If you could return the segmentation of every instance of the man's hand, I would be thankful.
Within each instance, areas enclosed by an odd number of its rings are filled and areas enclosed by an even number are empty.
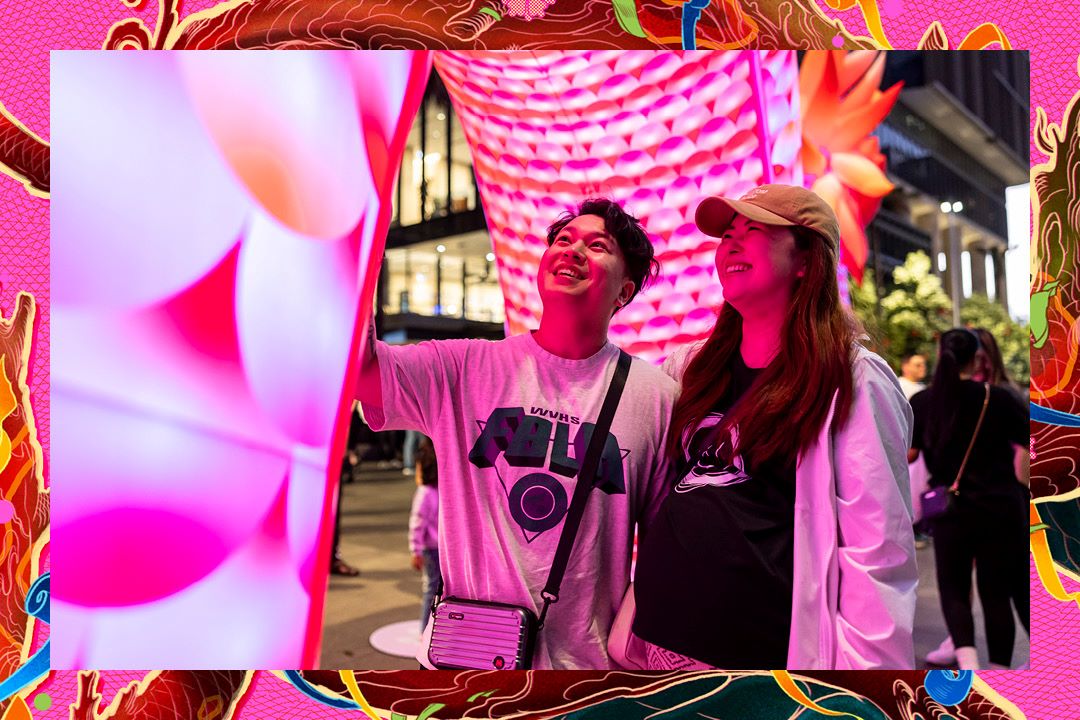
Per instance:
[[[423,569],[423,560],[422,555],[418,554],[413,554],[411,564],[415,570],[420,571]]]

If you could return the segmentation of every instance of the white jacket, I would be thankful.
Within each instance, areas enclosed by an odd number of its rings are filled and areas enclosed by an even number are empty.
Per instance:
[[[794,528],[793,606],[787,666],[788,670],[914,669],[913,627],[918,577],[910,509],[910,490],[906,454],[910,444],[913,421],[912,411],[890,367],[878,355],[858,346],[853,368],[854,384],[852,406],[844,429],[832,428],[836,402],[835,394],[826,422],[815,444],[799,456],[797,465]],[[677,350],[664,364],[664,370],[678,382],[701,342]]]

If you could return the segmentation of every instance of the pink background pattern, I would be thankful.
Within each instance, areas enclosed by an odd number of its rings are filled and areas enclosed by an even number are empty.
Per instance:
[[[1065,106],[1079,89],[1077,66],[1080,38],[1075,31],[1075,16],[1066,3],[1015,2],[986,5],[975,0],[904,0],[881,3],[884,30],[894,48],[913,48],[931,22],[940,20],[953,47],[978,23],[996,21],[1016,49],[1031,49],[1032,121],[1037,107],[1043,108],[1051,121],[1060,121]],[[156,20],[153,5],[137,13],[118,1],[70,0],[61,9],[29,0],[8,0],[0,6],[0,100],[10,113],[43,138],[48,139],[48,53],[50,49],[99,48],[112,22],[134,16],[141,17],[152,27]],[[32,291],[38,302],[34,353],[29,381],[48,474],[49,430],[49,368],[48,203],[28,196],[18,184],[0,176],[0,308],[9,314],[18,290]],[[1033,574],[1033,670],[1028,673],[981,673],[986,681],[1033,719],[1073,716],[1080,703],[1076,666],[1080,664],[1080,609],[1050,600]],[[837,13],[819,1],[823,13],[842,22],[849,31],[862,34],[865,28],[858,8]],[[48,680],[58,699],[74,691],[73,674]],[[47,714],[34,713],[36,717],[66,717],[66,704],[60,699]],[[186,15],[215,4],[206,0],[186,2],[182,12]],[[274,717],[274,703],[265,704],[265,714],[250,706],[250,717]],[[1032,164],[1045,160],[1032,148]],[[311,706],[311,717],[324,716]]]

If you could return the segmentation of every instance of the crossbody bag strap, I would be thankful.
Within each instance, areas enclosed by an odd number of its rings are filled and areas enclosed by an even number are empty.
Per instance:
[[[588,496],[593,487],[597,471],[612,421],[628,376],[631,358],[625,351],[620,350],[616,368],[594,428],[583,460],[580,467],[573,497],[567,512],[563,528],[546,585],[541,593],[544,603],[539,619],[538,627],[543,627],[545,617],[550,605],[558,600],[560,587],[575,540]]]
[[[984,383],[985,393],[984,400],[980,414],[968,448],[954,482],[949,488],[949,492],[955,494],[959,494],[959,483],[971,453],[980,428],[984,419],[990,396],[990,388],[989,383]]]

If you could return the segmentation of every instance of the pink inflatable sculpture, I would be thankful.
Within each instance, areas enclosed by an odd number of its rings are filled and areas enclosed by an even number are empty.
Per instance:
[[[52,66],[52,286],[54,294],[52,345],[52,668],[128,668],[313,667],[317,662],[338,474],[346,429],[339,426],[351,401],[358,319],[368,317],[389,218],[393,178],[431,66],[426,52],[368,53],[56,53]]]

